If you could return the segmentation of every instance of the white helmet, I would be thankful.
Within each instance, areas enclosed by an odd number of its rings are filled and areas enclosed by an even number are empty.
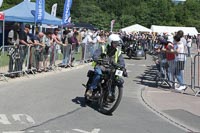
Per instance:
[[[119,35],[117,34],[111,34],[108,38],[109,45],[111,46],[111,43],[114,42],[118,42],[120,44],[121,43],[121,39]]]

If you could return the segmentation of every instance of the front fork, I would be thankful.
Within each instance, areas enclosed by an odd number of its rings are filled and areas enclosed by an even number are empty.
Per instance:
[[[112,80],[109,80],[107,84],[108,88],[108,90],[110,97],[112,94]]]

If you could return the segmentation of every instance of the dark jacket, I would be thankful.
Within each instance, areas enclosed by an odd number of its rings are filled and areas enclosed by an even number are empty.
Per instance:
[[[92,57],[94,61],[96,61],[101,58],[102,53],[103,55],[102,48],[101,47],[99,48],[94,52],[93,57]],[[123,57],[121,53],[120,56],[118,58],[118,62],[117,63],[121,65],[121,66],[125,68],[125,62]],[[115,56],[114,54],[112,57]],[[110,52],[108,51],[107,51],[108,53]],[[108,49],[108,48],[107,47],[107,49]],[[111,57],[110,56],[110,58],[111,58]]]

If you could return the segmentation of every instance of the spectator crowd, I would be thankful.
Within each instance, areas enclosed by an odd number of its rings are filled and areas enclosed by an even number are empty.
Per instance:
[[[106,31],[100,30],[89,30],[85,28],[59,28],[49,29],[44,32],[41,31],[34,34],[30,34],[31,27],[29,24],[25,24],[23,29],[20,29],[20,25],[16,23],[9,32],[7,41],[9,45],[8,53],[9,59],[8,71],[11,77],[21,76],[25,66],[28,73],[37,72],[46,72],[52,70],[57,66],[65,68],[72,67],[74,66],[74,62],[77,58],[75,54],[80,52],[80,63],[91,61],[93,53],[97,49],[102,45],[106,45],[108,37],[111,33]],[[122,41],[122,49],[125,54],[127,47],[131,44],[138,44],[144,49],[148,49],[150,54],[156,53],[159,57],[155,61],[158,66],[160,72],[163,72],[166,68],[162,66],[167,66],[167,76],[169,81],[173,81],[177,80],[179,84],[177,88],[173,83],[177,90],[183,90],[186,88],[183,77],[184,72],[184,68],[186,57],[191,55],[190,49],[191,51],[192,44],[196,43],[198,48],[197,52],[199,52],[200,42],[200,35],[196,36],[184,35],[183,31],[177,31],[177,33],[144,33],[138,32],[128,33],[120,31],[116,33],[121,37]],[[62,60],[58,65],[56,61],[61,53],[62,57]]]

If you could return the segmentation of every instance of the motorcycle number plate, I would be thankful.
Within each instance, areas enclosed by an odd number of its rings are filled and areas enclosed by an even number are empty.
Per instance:
[[[123,74],[123,71],[119,70],[116,70],[115,75],[120,76],[124,75]]]

